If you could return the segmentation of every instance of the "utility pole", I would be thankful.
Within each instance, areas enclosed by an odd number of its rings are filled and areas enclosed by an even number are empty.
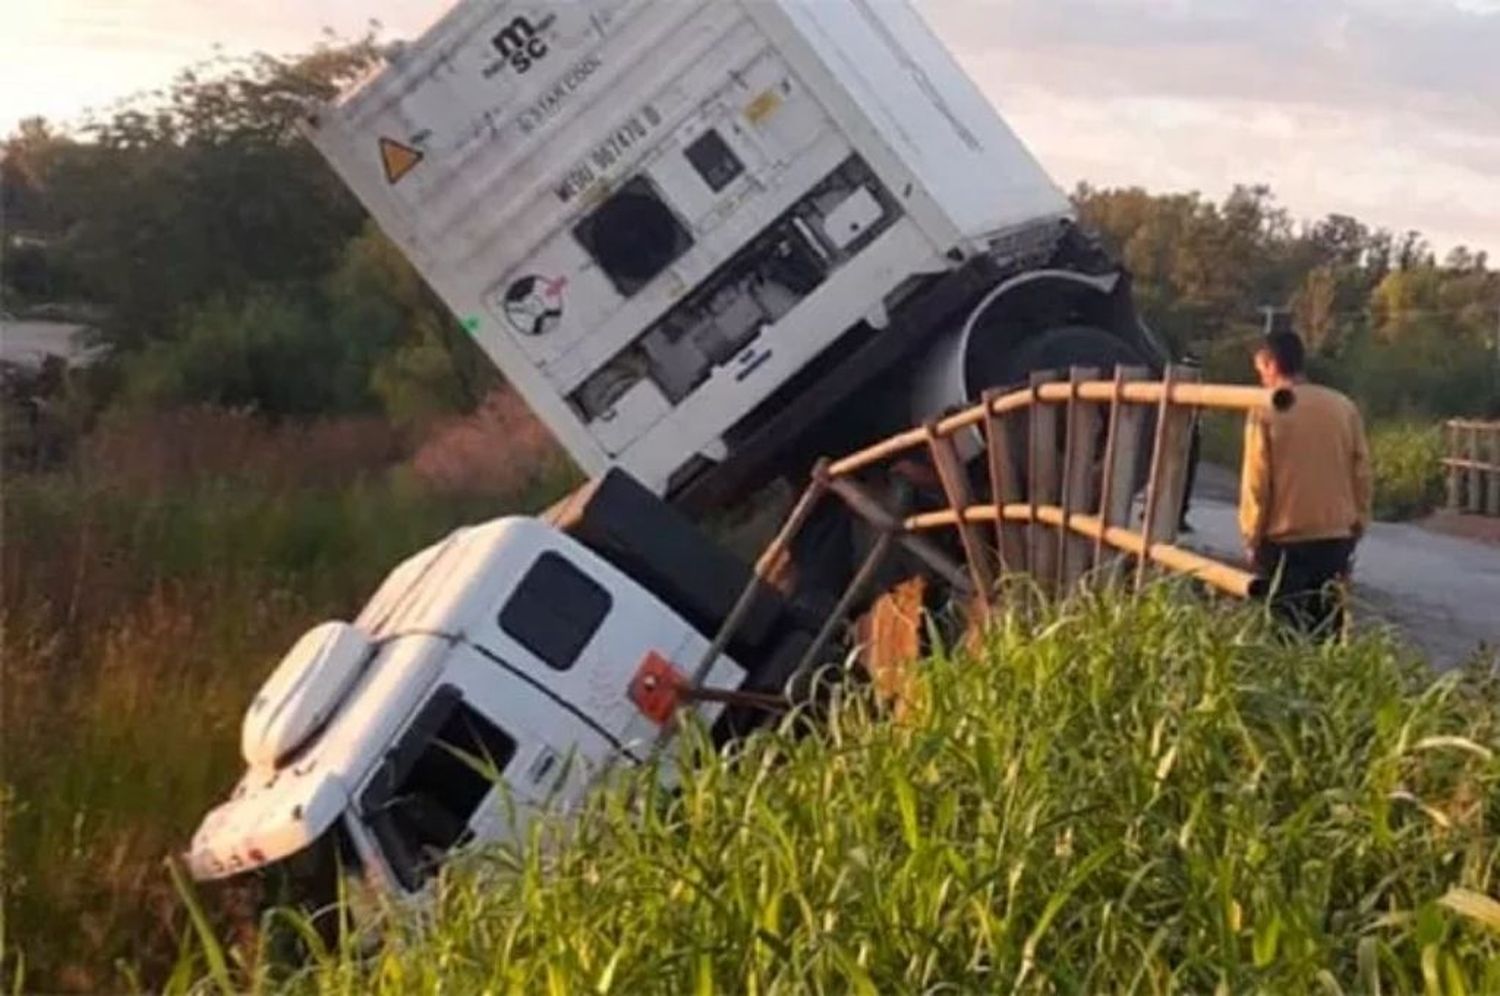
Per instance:
[[[1263,334],[1267,336],[1277,332],[1294,331],[1292,326],[1290,309],[1284,306],[1268,305],[1262,305],[1259,309],[1263,315]]]

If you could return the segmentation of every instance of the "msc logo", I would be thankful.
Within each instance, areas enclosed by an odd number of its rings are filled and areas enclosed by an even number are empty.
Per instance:
[[[549,50],[545,39],[541,34],[553,25],[556,16],[549,14],[536,24],[524,15],[518,16],[492,37],[491,42],[502,60],[507,63],[518,73],[525,73],[537,62],[546,56]]]

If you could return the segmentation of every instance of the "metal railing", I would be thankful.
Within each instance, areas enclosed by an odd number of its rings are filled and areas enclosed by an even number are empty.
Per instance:
[[[1447,506],[1449,510],[1500,517],[1500,421],[1484,421],[1455,419],[1445,422],[1446,458],[1442,461],[1446,469],[1447,489]]]
[[[1073,367],[1066,376],[1038,372],[1024,389],[986,393],[979,404],[910,429],[840,459],[820,461],[780,529],[758,559],[750,580],[690,679],[697,686],[788,555],[792,544],[822,501],[832,496],[875,530],[875,538],[798,668],[812,667],[898,546],[944,582],[982,620],[991,610],[1005,576],[1024,574],[1048,594],[1066,593],[1086,579],[1112,578],[1140,585],[1155,568],[1197,579],[1214,589],[1242,598],[1263,593],[1264,582],[1257,575],[1176,545],[1195,417],[1203,408],[1249,414],[1272,407],[1283,409],[1295,402],[1291,391],[1199,383],[1194,369],[1173,367],[1158,381],[1144,368],[1120,368],[1107,380],[1093,368]],[[936,500],[921,508],[921,487],[889,487],[891,481],[912,478],[914,469],[929,482]]]

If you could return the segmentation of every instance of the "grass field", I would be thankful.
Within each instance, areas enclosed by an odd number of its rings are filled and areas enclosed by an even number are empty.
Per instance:
[[[390,915],[384,948],[366,958],[335,946],[294,974],[240,950],[198,947],[179,968],[178,981],[263,992],[760,993],[1032,992],[1041,993],[1500,993],[1500,703],[1494,674],[1475,669],[1438,678],[1379,637],[1323,649],[1282,641],[1253,612],[1209,608],[1165,587],[1144,597],[1083,600],[1038,621],[1006,616],[978,649],[925,662],[911,711],[894,723],[857,693],[839,697],[820,733],[760,735],[729,759],[691,747],[681,793],[654,792],[648,778],[628,779],[595,797],[574,830],[540,830],[525,849],[484,851],[448,867],[431,922]]]

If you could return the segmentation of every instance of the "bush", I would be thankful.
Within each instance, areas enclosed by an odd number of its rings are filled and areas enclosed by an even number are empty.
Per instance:
[[[1374,427],[1369,438],[1374,486],[1374,514],[1378,519],[1402,520],[1427,514],[1442,501],[1445,488],[1442,463],[1443,443],[1440,428],[1412,423],[1395,423]]]
[[[157,341],[123,359],[123,401],[135,408],[168,408],[187,405],[245,406],[272,415],[334,414],[375,408],[375,399],[368,387],[379,344],[330,335],[316,300],[263,291],[236,302],[219,299],[189,313],[176,337]]]
[[[371,339],[384,344],[372,367],[369,387],[390,419],[403,426],[424,426],[433,420],[473,410],[499,381],[493,363],[458,325],[442,302],[428,289],[402,253],[371,224],[346,246],[340,267],[323,284],[331,313],[330,328],[336,338],[350,340]]]
[[[102,485],[136,494],[166,493],[183,487],[200,488],[210,481],[245,483],[258,492],[336,487],[362,477],[377,475],[401,457],[407,448],[405,438],[386,421],[376,416],[345,416],[273,423],[248,411],[208,407],[195,407],[137,414],[110,412],[84,441],[75,469],[77,485],[85,489]]]
[[[152,339],[137,350],[120,353],[121,400],[134,409],[164,409],[194,404],[245,407],[273,416],[335,415],[383,410],[390,419],[405,427],[419,427],[438,417],[471,411],[498,381],[492,363],[461,330],[398,251],[372,227],[347,244],[339,267],[319,283],[261,287],[187,308],[170,337]]]
[[[1245,428],[1243,415],[1237,412],[1204,410],[1200,417],[1200,429],[1202,441],[1201,459],[1233,470],[1238,473],[1242,465]]]
[[[681,792],[667,795],[640,773],[596,796],[573,828],[535,826],[525,850],[490,849],[450,865],[441,879],[434,918],[391,918],[387,943],[370,958],[337,949],[290,979],[255,971],[233,983],[255,991],[754,993],[835,992],[1500,992],[1500,943],[1491,896],[1500,884],[1500,714],[1496,675],[1478,667],[1436,679],[1380,637],[1324,648],[1276,639],[1256,612],[1212,610],[1166,588],[1145,597],[1083,599],[1039,620],[1004,615],[977,652],[925,663],[903,721],[891,721],[855,690],[838,696],[817,732],[758,734],[727,759],[697,740],[685,747]]]

